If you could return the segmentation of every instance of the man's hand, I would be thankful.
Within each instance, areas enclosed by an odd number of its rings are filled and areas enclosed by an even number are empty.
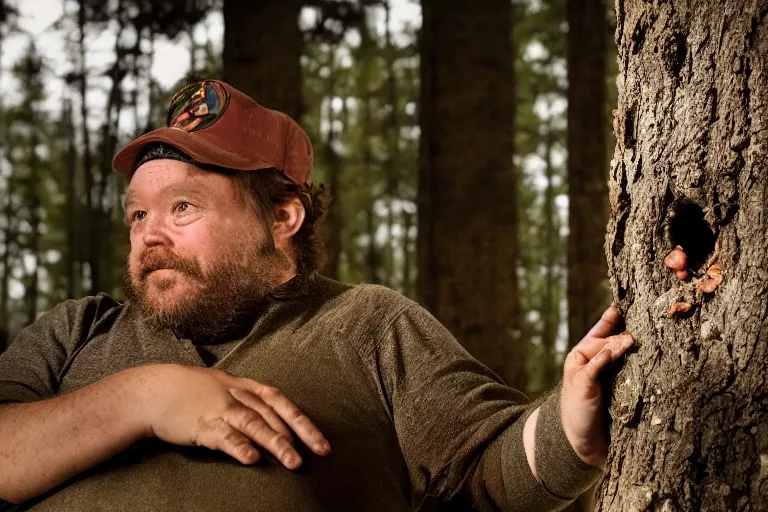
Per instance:
[[[278,390],[246,378],[235,378],[220,370],[187,367],[179,365],[165,364],[136,368],[146,391],[147,434],[173,444],[202,446],[227,453],[244,464],[254,464],[262,456],[250,441],[271,452],[287,469],[297,469],[303,463],[293,444],[291,430],[317,455],[330,454],[330,445],[312,421]]]
[[[574,347],[565,360],[563,385],[561,395],[561,406],[563,426],[568,439],[578,456],[587,463],[599,467],[603,467],[607,457],[608,447],[606,442],[602,393],[602,388],[597,375],[619,357],[634,343],[634,338],[628,333],[611,336],[620,318],[618,310],[611,306],[603,315],[600,320],[578,344]]]

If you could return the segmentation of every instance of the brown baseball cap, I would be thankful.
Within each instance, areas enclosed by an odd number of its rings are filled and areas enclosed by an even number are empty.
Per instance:
[[[186,86],[173,96],[169,105],[167,125],[137,138],[121,149],[113,159],[113,169],[128,177],[133,172],[137,157],[145,146],[152,143],[164,143],[172,146],[188,155],[198,163],[245,171],[273,168],[281,170],[295,183],[302,184],[310,181],[313,159],[313,149],[309,138],[303,129],[286,114],[263,107],[251,98],[224,82],[216,80],[204,80]]]

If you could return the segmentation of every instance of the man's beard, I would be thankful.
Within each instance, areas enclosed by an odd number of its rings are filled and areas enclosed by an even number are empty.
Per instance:
[[[155,328],[169,329],[179,338],[186,338],[197,344],[216,343],[244,335],[252,326],[258,314],[257,310],[267,295],[281,284],[281,277],[287,266],[287,257],[277,250],[269,239],[252,248],[246,249],[247,258],[239,257],[233,248],[219,260],[213,269],[206,274],[196,259],[183,258],[164,249],[148,250],[140,258],[134,276],[127,261],[124,270],[124,285],[127,299],[137,305],[144,318]],[[177,299],[174,304],[161,307],[152,303],[149,296],[147,279],[151,272],[160,269],[171,269],[183,274],[197,285],[192,297]],[[165,292],[174,282],[160,281],[154,285],[158,292]]]

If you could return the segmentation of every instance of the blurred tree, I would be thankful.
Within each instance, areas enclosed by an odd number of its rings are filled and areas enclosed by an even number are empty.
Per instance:
[[[563,295],[563,263],[561,244],[559,244],[561,220],[556,208],[555,200],[562,187],[562,181],[556,182],[557,169],[553,160],[557,146],[558,134],[553,127],[553,121],[549,118],[542,126],[544,142],[544,171],[546,182],[544,193],[542,212],[542,230],[540,238],[544,277],[543,290],[540,296],[540,312],[543,322],[541,337],[543,356],[539,371],[546,387],[552,386],[560,376],[560,365],[556,353],[556,343],[561,317],[560,311]]]
[[[8,147],[12,149],[6,153],[6,157],[13,168],[14,194],[20,198],[19,208],[12,211],[17,221],[16,241],[20,266],[18,268],[22,274],[21,281],[24,287],[24,301],[25,323],[31,323],[36,319],[38,311],[39,285],[41,266],[41,247],[42,225],[43,167],[47,167],[47,160],[43,146],[43,132],[48,130],[47,116],[42,112],[41,104],[44,97],[41,59],[33,43],[30,43],[21,59],[14,65],[13,72],[20,85],[23,96],[20,104],[5,111],[10,125],[6,135]]]
[[[569,200],[568,274],[568,320],[569,346],[575,345],[594,323],[609,303],[607,284],[607,268],[603,257],[604,231],[608,219],[607,168],[606,163],[608,118],[606,114],[607,94],[607,37],[609,33],[608,11],[603,0],[568,0],[567,5],[568,35],[568,178]]]
[[[63,160],[65,169],[64,184],[65,194],[64,198],[65,210],[64,218],[66,234],[66,241],[64,247],[58,248],[64,253],[66,288],[65,299],[72,299],[82,295],[82,284],[77,252],[79,234],[77,228],[79,216],[79,202],[76,191],[77,187],[77,165],[78,151],[76,145],[76,137],[72,101],[68,99],[63,102],[61,115],[60,132],[66,146],[63,152],[65,156]]]
[[[517,246],[516,178],[513,166],[513,123],[515,112],[515,90],[511,36],[511,4],[502,0],[487,0],[473,2],[422,0],[423,24],[420,41],[422,87],[421,108],[421,148],[419,182],[419,260],[418,293],[425,306],[443,323],[472,354],[491,368],[509,384],[520,389],[526,389],[526,346],[520,343],[520,325],[516,270]]]
[[[346,3],[317,1],[305,12],[303,69],[307,110],[303,123],[316,147],[314,179],[329,185],[333,196],[326,228],[326,243],[330,253],[329,264],[324,273],[348,282],[374,281],[385,283],[413,297],[413,269],[415,229],[413,225],[418,137],[415,105],[418,92],[418,60],[414,58],[414,29],[408,25],[387,40],[387,8],[379,2]]]
[[[305,110],[302,92],[302,79],[300,61],[302,53],[302,35],[299,28],[298,20],[303,0],[284,0],[280,1],[258,0],[247,2],[225,0],[223,7],[225,28],[223,58],[223,79],[265,106],[282,111],[297,120],[301,120]]]
[[[564,290],[563,282],[567,232],[562,227],[568,220],[561,202],[566,197],[564,187],[565,116],[564,107],[566,100],[564,5],[563,0],[545,0],[541,2],[524,1],[515,5],[514,43],[516,67],[516,161],[518,169],[519,257],[519,285],[522,311],[521,340],[529,347],[528,362],[529,379],[528,390],[534,396],[552,386],[560,373]]]
[[[0,256],[0,352],[4,351],[9,342],[10,335],[9,328],[9,315],[8,292],[10,277],[11,251],[15,236],[12,202],[14,183],[12,172],[8,170],[5,161],[8,147],[6,137],[7,120],[4,115],[5,104],[0,97],[0,140],[0,147],[2,151],[0,158],[0,179],[4,180],[5,197],[0,194],[0,208],[2,212],[2,232],[3,236]],[[0,0],[0,56],[3,55],[3,44],[7,35],[16,29],[17,12],[15,6],[6,0]]]
[[[339,99],[346,103],[347,98],[337,94],[339,76],[340,72],[337,67],[337,52],[336,45],[330,44],[327,52],[328,60],[327,64],[328,74],[326,95],[324,99],[326,110],[324,122],[327,126],[326,130],[327,134],[322,145],[323,156],[327,165],[327,184],[330,190],[335,192],[329,207],[325,227],[326,231],[325,238],[328,257],[327,263],[323,273],[330,278],[338,280],[340,276],[340,261],[342,249],[342,232],[344,228],[343,197],[341,190],[343,167],[342,159],[335,146],[337,142],[337,114],[333,105]]]

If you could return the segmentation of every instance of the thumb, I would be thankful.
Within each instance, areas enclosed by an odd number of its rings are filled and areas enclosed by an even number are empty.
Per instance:
[[[584,365],[579,373],[579,376],[582,381],[581,384],[588,387],[598,383],[598,379],[599,375],[604,369],[608,367],[613,359],[611,349],[606,347],[604,348],[585,365]]]

